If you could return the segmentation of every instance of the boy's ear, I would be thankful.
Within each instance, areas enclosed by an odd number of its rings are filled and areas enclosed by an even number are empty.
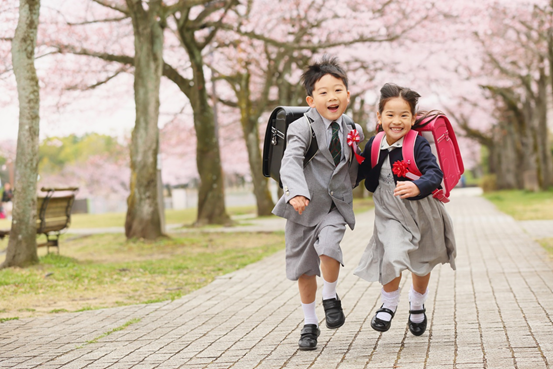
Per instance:
[[[347,94],[347,103],[349,106],[350,102],[350,92],[348,89]]]
[[[307,104],[312,108],[315,108],[314,99],[312,96],[307,96],[306,99]]]

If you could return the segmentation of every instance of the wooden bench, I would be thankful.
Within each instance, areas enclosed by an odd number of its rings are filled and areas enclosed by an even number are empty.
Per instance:
[[[37,235],[45,234],[46,238],[46,242],[37,244],[37,247],[47,246],[47,252],[49,252],[49,247],[56,247],[59,254],[59,238],[61,231],[69,227],[71,219],[71,211],[75,198],[75,196],[78,191],[77,187],[69,188],[41,188],[41,192],[46,192],[46,196],[37,198]],[[10,230],[0,230],[0,240],[10,233]],[[70,194],[54,196],[57,192],[71,192]]]

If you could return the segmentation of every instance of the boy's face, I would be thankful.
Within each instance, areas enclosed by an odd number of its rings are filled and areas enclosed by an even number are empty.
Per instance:
[[[314,84],[313,96],[307,96],[306,100],[309,106],[316,109],[323,117],[331,121],[337,120],[345,111],[350,100],[350,93],[346,88],[342,80],[329,74],[326,74]]]

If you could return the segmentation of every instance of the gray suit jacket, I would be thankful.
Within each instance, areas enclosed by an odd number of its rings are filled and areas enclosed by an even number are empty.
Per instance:
[[[306,113],[313,121],[312,126],[315,133],[319,149],[311,161],[303,168],[304,157],[310,142],[311,130],[305,117],[300,118],[289,125],[287,132],[287,146],[281,163],[280,176],[283,185],[284,195],[279,199],[272,213],[307,227],[313,227],[320,223],[329,212],[333,202],[352,230],[355,224],[355,219],[352,207],[353,197],[352,190],[356,183],[358,168],[358,164],[351,148],[346,145],[341,146],[347,148],[340,163],[335,166],[332,156],[327,145],[327,137],[326,128],[322,118],[315,108],[311,108]],[[288,202],[296,196],[304,196],[310,200],[309,204],[300,216]],[[344,144],[347,140],[347,134],[351,131],[351,127],[342,119],[343,137],[340,138]],[[360,125],[356,124],[356,128],[363,140],[363,131]]]

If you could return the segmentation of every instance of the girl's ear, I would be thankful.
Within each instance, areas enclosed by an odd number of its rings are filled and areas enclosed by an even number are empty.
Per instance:
[[[316,107],[314,103],[314,98],[311,96],[307,96],[306,99],[307,104],[312,108],[315,108]]]

